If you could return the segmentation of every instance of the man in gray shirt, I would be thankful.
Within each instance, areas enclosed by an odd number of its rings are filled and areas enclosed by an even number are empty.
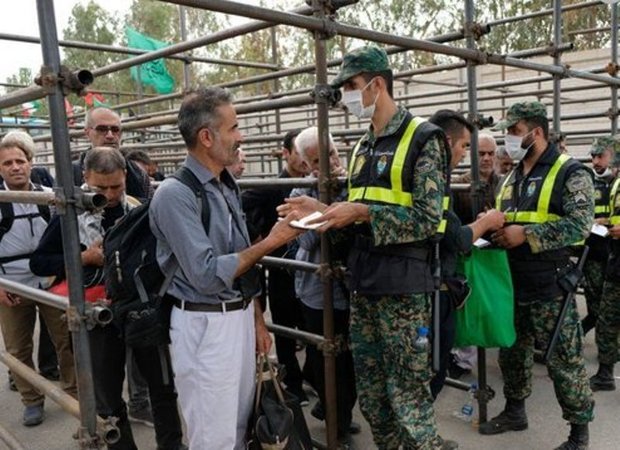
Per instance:
[[[256,291],[241,290],[240,277],[254,266],[259,259],[293,239],[300,233],[288,225],[295,217],[291,215],[275,225],[266,238],[251,247],[239,199],[239,190],[232,176],[225,168],[235,161],[242,138],[230,94],[220,87],[190,91],[184,98],[178,117],[179,128],[189,151],[184,165],[200,180],[207,194],[210,219],[208,231],[203,228],[200,205],[194,192],[176,179],[168,178],[159,187],[150,206],[151,229],[157,238],[157,259],[164,272],[172,270],[176,259],[178,266],[166,296],[174,303],[171,318],[172,359],[181,408],[186,424],[190,448],[205,450],[243,449],[246,428],[253,402],[255,369],[255,350],[266,354],[271,344],[258,303],[251,300]]]

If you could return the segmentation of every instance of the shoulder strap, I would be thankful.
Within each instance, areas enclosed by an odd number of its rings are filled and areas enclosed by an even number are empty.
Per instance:
[[[194,191],[195,194],[198,200],[201,211],[201,216],[204,229],[208,233],[210,222],[210,210],[206,194],[202,184],[191,170],[184,166],[182,166],[171,176],[180,181]]]
[[[11,228],[13,224],[14,220],[14,211],[12,203],[8,202],[0,202],[0,211],[2,218],[0,221],[0,242],[3,237]],[[0,190],[5,190],[3,184],[0,184]]]
[[[50,209],[48,205],[37,205],[37,207],[39,211],[40,216],[48,223],[50,222],[51,216]],[[37,191],[43,191],[43,189],[42,185],[37,183],[33,183],[34,185],[34,190]]]

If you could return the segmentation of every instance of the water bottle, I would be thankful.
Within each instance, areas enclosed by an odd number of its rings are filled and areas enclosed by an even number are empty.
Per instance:
[[[414,345],[417,351],[427,351],[429,348],[429,342],[428,335],[429,331],[427,327],[419,327],[417,330],[418,335]]]
[[[474,409],[475,395],[477,388],[477,384],[473,383],[467,393],[466,399],[461,408],[453,413],[453,416],[458,418],[466,422],[473,422],[474,416]]]

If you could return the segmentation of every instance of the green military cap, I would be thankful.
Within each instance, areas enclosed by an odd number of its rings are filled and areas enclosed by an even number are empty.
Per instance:
[[[383,71],[390,70],[387,54],[383,49],[373,45],[369,45],[355,49],[344,56],[340,71],[336,78],[331,83],[332,87],[337,88],[341,87],[345,82],[353,77],[362,73]]]
[[[547,117],[546,107],[542,103],[535,101],[530,102],[519,102],[514,104],[509,108],[505,118],[492,128],[493,131],[503,131],[514,125],[521,120],[539,117],[546,119]]]
[[[619,136],[604,136],[598,138],[593,141],[590,152],[592,156],[601,154],[608,149],[612,150],[612,153],[615,153],[617,158],[620,151],[620,140]]]

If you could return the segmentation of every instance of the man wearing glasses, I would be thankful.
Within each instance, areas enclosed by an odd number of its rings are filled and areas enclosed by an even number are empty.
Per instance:
[[[107,108],[100,107],[89,110],[86,115],[84,131],[91,144],[91,148],[96,147],[109,147],[121,150],[120,145],[122,130],[120,117],[117,113]],[[153,193],[153,188],[150,184],[150,180],[147,174],[133,161],[127,161],[126,194],[142,200],[152,197]],[[78,186],[83,183],[83,162],[88,150],[86,151],[73,164],[74,184]]]

